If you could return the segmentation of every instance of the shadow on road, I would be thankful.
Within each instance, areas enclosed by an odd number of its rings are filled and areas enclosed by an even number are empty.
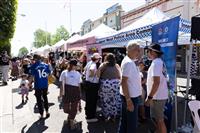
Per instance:
[[[30,128],[25,132],[28,133],[42,133],[49,128],[46,126],[45,125],[45,119],[40,119],[38,120],[32,124]],[[21,133],[25,133],[24,132],[25,127],[23,127],[21,131]]]
[[[19,93],[20,89],[21,88],[13,88],[12,91],[12,93]]]
[[[23,108],[23,107],[27,102],[23,103],[21,103],[14,108],[19,109]]]
[[[37,105],[38,104],[35,104],[34,109],[34,113],[39,113],[39,111]],[[49,109],[50,107],[55,105],[55,103],[49,103],[48,106],[49,104]]]
[[[89,133],[116,133],[118,128],[119,123],[118,121],[114,122],[108,121],[109,122],[100,121],[96,123],[88,123],[88,127]]]
[[[62,133],[83,133],[83,132],[82,128],[81,130],[70,130],[68,124],[67,125],[64,121],[63,123],[63,126],[61,132]]]

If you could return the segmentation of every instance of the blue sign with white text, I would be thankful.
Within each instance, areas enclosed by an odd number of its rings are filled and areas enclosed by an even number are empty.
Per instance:
[[[164,54],[163,54],[162,58],[165,63],[167,69],[168,77],[169,75],[170,89],[173,90],[174,90],[175,84],[175,80],[176,60],[176,52],[178,36],[179,27],[179,23],[180,17],[176,17],[161,23],[152,27],[152,42],[155,43],[160,44],[162,50]]]

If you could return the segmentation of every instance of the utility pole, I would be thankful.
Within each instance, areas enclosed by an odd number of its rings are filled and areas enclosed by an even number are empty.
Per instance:
[[[69,0],[69,9],[70,21],[70,34],[72,34],[72,20],[71,11],[72,13],[71,8],[71,0]]]
[[[47,23],[45,19],[45,32],[46,38],[45,45],[47,45]]]

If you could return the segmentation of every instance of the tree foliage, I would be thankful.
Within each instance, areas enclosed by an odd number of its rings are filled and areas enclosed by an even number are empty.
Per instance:
[[[58,29],[57,27],[56,33],[52,35],[52,43],[53,45],[59,41],[63,39],[66,40],[69,38],[69,32],[68,32],[66,28],[65,30],[65,28],[62,24]]]
[[[45,31],[41,29],[37,29],[34,33],[34,39],[33,46],[37,48],[45,46],[46,44],[51,45],[51,33]]]
[[[21,57],[22,57],[28,54],[29,52],[27,48],[25,47],[23,47],[19,49],[18,56]]]
[[[17,0],[0,0],[0,53],[3,50],[7,50],[8,52],[9,53],[10,53],[10,49],[11,47],[10,42],[13,37],[15,30],[16,14],[17,8],[17,4],[18,6]]]

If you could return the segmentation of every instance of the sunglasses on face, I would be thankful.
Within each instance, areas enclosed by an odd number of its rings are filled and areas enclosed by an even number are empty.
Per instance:
[[[148,49],[147,52],[148,53],[149,53],[153,50]]]

